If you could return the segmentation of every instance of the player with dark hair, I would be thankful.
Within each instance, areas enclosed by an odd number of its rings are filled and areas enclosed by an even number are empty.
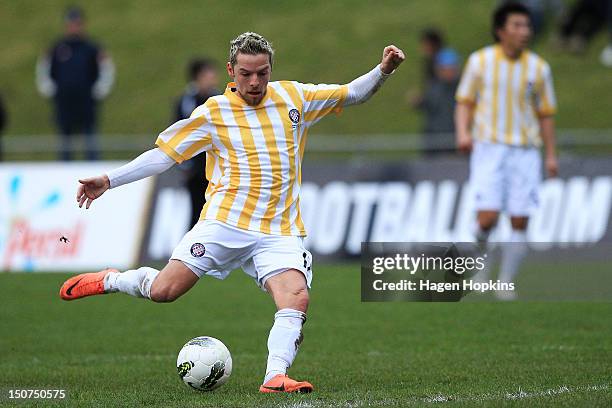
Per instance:
[[[470,162],[470,182],[475,194],[475,205],[478,212],[478,226],[477,239],[482,243],[486,242],[492,229],[497,223],[500,212],[505,211],[510,217],[512,228],[510,244],[503,247],[499,279],[505,282],[512,282],[527,251],[526,232],[530,213],[538,203],[538,194],[541,177],[541,164],[540,145],[544,145],[546,170],[550,176],[556,176],[558,171],[555,142],[553,114],[557,111],[550,66],[540,57],[527,49],[531,35],[529,11],[519,3],[505,3],[494,12],[492,25],[495,44],[476,51],[469,58],[456,94],[457,104],[455,115],[457,146],[462,151],[472,151]],[[499,292],[499,296],[508,299],[516,297],[514,292]]]
[[[219,68],[217,62],[208,58],[195,58],[190,61],[187,67],[187,79],[188,81],[187,88],[178,100],[175,106],[175,110],[174,121],[176,121],[188,118],[196,107],[204,103],[209,97],[217,95],[221,92],[217,89],[218,83],[218,74]]]
[[[404,60],[404,52],[392,45],[384,48],[381,62],[369,72],[346,85],[304,84],[293,81],[270,81],[274,52],[269,42],[260,35],[248,31],[231,42],[227,72],[234,82],[229,83],[223,95],[213,96],[191,114],[190,118],[176,122],[158,136],[155,147],[126,165],[99,176],[80,180],[77,196],[78,205],[88,207],[107,190],[165,171],[172,166],[205,151],[207,155],[207,176],[209,183],[200,222],[178,244],[168,263],[161,271],[148,267],[122,272],[113,269],[71,277],[60,289],[60,296],[66,300],[107,293],[120,292],[161,302],[171,302],[188,291],[204,274],[224,280],[233,269],[240,267],[271,295],[277,308],[267,345],[269,352],[265,377],[260,392],[310,392],[314,388],[309,382],[292,380],[286,374],[296,355],[303,338],[302,329],[309,303],[309,289],[312,279],[311,254],[304,248],[303,239],[306,233],[300,212],[301,165],[308,129],[325,116],[346,106],[363,103],[380,88],[385,80]]]

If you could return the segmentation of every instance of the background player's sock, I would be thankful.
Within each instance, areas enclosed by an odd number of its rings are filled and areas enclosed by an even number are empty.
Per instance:
[[[485,230],[478,226],[476,232],[476,239],[478,244],[484,247],[486,246],[491,230]]]
[[[111,272],[105,277],[104,286],[105,291],[109,293],[116,292],[121,292],[132,296],[139,297],[150,298],[150,292],[152,283],[159,271],[153,268],[147,267],[142,267],[135,270],[129,270],[121,273]]]
[[[278,374],[286,374],[287,369],[290,367],[297,353],[300,344],[303,338],[302,331],[302,326],[306,319],[306,314],[294,309],[286,308],[278,311],[275,315],[274,323],[269,335],[268,342],[268,347],[269,353],[267,362],[266,375],[263,383],[265,383]]]
[[[484,268],[475,275],[474,280],[480,282],[487,282],[490,276],[493,263],[494,263],[493,254],[489,249],[490,249],[488,242],[489,237],[492,229],[486,230],[482,229],[478,224],[476,231],[476,239],[480,250],[483,255],[486,254],[487,256],[485,260]]]
[[[500,269],[499,278],[502,282],[514,282],[515,277],[518,272],[520,265],[527,253],[528,248],[527,247],[526,232],[521,230],[513,230],[511,234],[509,243],[503,244]]]

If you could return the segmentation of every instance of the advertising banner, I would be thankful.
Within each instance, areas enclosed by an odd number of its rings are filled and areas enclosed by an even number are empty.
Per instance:
[[[468,162],[462,158],[438,158],[430,160],[409,160],[397,163],[365,162],[308,162],[304,165],[301,203],[301,211],[308,234],[306,244],[313,254],[335,256],[354,256],[360,253],[362,242],[469,242],[474,240],[475,214],[473,204],[473,195],[468,181]],[[535,249],[588,246],[600,242],[612,242],[610,227],[610,215],[612,208],[612,161],[604,158],[570,158],[561,159],[561,177],[542,181],[539,197],[539,208],[533,213],[529,226],[528,237]],[[188,194],[183,187],[180,171],[175,169],[160,176],[150,228],[149,241],[144,244],[143,258],[148,259],[166,259],[188,228],[190,206]],[[509,220],[503,217],[490,240],[502,242],[508,239],[510,231]]]
[[[95,201],[88,210],[77,207],[76,194],[79,178],[97,175],[123,164],[115,162],[85,163],[74,162],[70,163],[20,163],[0,164],[0,266],[1,271],[84,271],[101,269],[106,267],[129,268],[137,262],[143,231],[149,216],[147,209],[153,190],[153,179],[144,180],[106,192],[102,199]]]

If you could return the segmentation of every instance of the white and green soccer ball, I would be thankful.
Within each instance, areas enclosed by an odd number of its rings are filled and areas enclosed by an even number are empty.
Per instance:
[[[178,355],[177,362],[177,366],[178,374],[185,384],[197,390],[204,391],[211,391],[221,386],[229,379],[232,369],[232,360],[231,355],[227,347],[219,340],[215,338],[206,336],[201,336],[192,339],[183,346]]]

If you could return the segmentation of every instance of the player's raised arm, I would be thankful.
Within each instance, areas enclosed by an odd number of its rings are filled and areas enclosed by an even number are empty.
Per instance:
[[[348,93],[344,105],[346,106],[358,104],[365,102],[380,88],[385,81],[399,66],[403,62],[405,58],[404,52],[393,44],[384,48],[381,63],[369,72],[359,77],[347,84],[348,88]]]

